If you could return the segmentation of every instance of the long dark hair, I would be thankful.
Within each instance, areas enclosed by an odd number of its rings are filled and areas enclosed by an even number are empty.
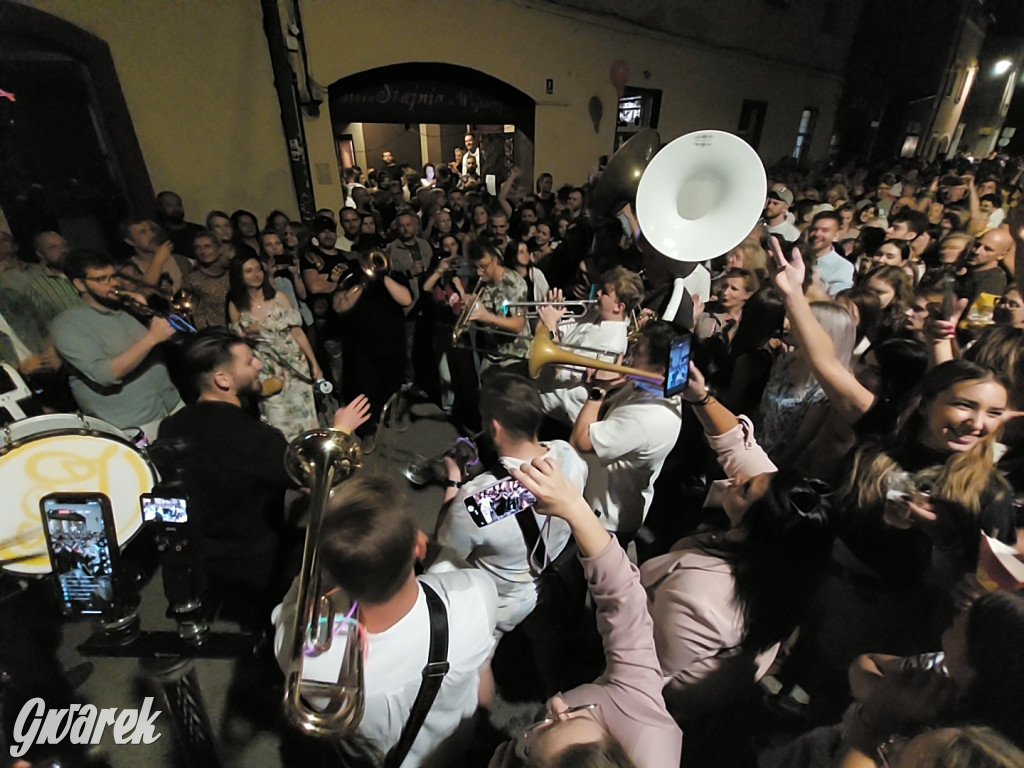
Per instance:
[[[763,289],[752,295],[745,305],[730,348],[730,358],[734,361],[743,354],[762,348],[774,337],[782,336],[785,314],[785,306],[779,297],[768,289]]]
[[[229,284],[228,299],[240,311],[248,311],[251,306],[250,296],[243,277],[244,264],[251,260],[256,260],[259,264],[264,276],[262,286],[262,292],[265,300],[272,300],[277,292],[270,280],[269,274],[263,263],[254,252],[250,255],[242,256],[232,259],[229,263]]]
[[[772,476],[768,490],[744,514],[742,525],[746,532],[742,539],[715,545],[713,552],[730,562],[735,583],[734,599],[744,616],[743,646],[750,651],[761,651],[788,637],[804,618],[814,592],[828,563],[833,535],[827,491],[823,484],[808,480],[791,470],[782,470]]]
[[[247,210],[239,209],[232,213],[230,217],[234,232],[235,239],[242,240],[243,236],[240,231],[239,222],[243,217],[247,217],[252,220],[258,235],[260,228],[258,219],[255,214]]]

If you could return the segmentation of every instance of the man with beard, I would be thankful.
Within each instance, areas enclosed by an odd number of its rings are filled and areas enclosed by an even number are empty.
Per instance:
[[[359,213],[355,208],[349,207],[344,207],[339,212],[339,219],[343,232],[337,239],[336,246],[339,250],[349,254],[353,249],[355,242],[359,238],[361,226],[361,217]]]
[[[184,276],[192,270],[191,263],[183,256],[174,253],[171,242],[163,239],[164,234],[153,221],[146,219],[130,219],[123,220],[120,230],[123,241],[133,249],[129,260],[140,270],[142,282],[148,292],[161,294],[168,299],[181,288]]]
[[[59,315],[52,324],[51,331],[55,348],[68,365],[72,395],[82,412],[108,422],[119,428],[139,427],[151,438],[155,437],[162,419],[183,405],[168,375],[159,346],[174,335],[175,330],[165,318],[151,317],[148,328],[123,310],[118,294],[120,286],[114,265],[108,255],[86,250],[75,250],[68,255],[65,272],[80,295],[80,302]]]
[[[193,251],[196,262],[196,268],[184,278],[183,287],[191,295],[194,309],[192,313],[193,323],[198,330],[210,327],[226,325],[226,299],[229,286],[228,261],[223,254],[218,240],[212,232],[200,229],[193,241]]]
[[[197,400],[165,420],[157,446],[165,449],[175,472],[180,474],[189,502],[190,521],[195,521],[212,590],[222,599],[236,598],[237,604],[254,624],[265,622],[271,610],[253,610],[257,604],[272,605],[279,600],[293,574],[280,572],[285,515],[285,491],[293,485],[285,470],[286,439],[280,431],[257,418],[243,406],[261,392],[259,374],[263,366],[245,339],[224,329],[210,328],[191,336],[180,352],[178,380]],[[334,415],[333,427],[349,433],[368,417],[368,402],[360,395]],[[279,592],[264,595],[261,590],[279,585]],[[245,591],[232,592],[232,586]]]
[[[194,238],[204,227],[196,223],[185,220],[182,198],[173,191],[163,191],[158,194],[156,199],[158,220],[160,225],[165,231],[170,239],[175,253],[187,256],[191,255]]]
[[[813,217],[808,234],[808,243],[811,249],[817,274],[829,295],[834,296],[841,291],[853,287],[854,271],[853,264],[838,254],[833,245],[841,225],[841,219],[838,213],[831,211],[822,211]]]
[[[464,232],[468,231],[470,224],[467,218],[465,195],[463,191],[459,189],[453,189],[448,191],[449,206],[454,230],[458,232]]]
[[[260,392],[259,372],[263,366],[246,340],[224,329],[209,328],[191,337],[181,350],[178,381],[197,397],[196,401],[165,420],[155,452],[167,457],[165,476],[179,477],[188,500],[190,534],[197,547],[208,584],[203,606],[223,618],[239,622],[246,631],[264,630],[273,607],[283,596],[301,557],[301,529],[286,525],[285,492],[293,486],[285,469],[286,438],[279,430],[261,421],[243,406]],[[228,690],[228,717],[242,717],[256,723],[276,716],[280,695],[275,688],[276,670],[268,653],[240,660]],[[366,418],[366,398],[358,398],[335,415],[334,426],[349,433]]]
[[[260,392],[261,363],[244,338],[223,329],[209,328],[191,337],[181,350],[179,380],[188,396],[198,395],[195,402],[166,419],[156,447],[169,449],[163,454],[177,457],[171,463],[183,482],[189,502],[190,523],[199,540],[211,588],[219,598],[231,598],[232,592],[224,586],[246,587],[238,596],[240,606],[260,602],[254,598],[270,587],[278,570],[285,511],[285,491],[292,486],[285,468],[286,439],[280,431],[252,415],[243,405]],[[255,624],[269,615],[269,609],[248,617]]]

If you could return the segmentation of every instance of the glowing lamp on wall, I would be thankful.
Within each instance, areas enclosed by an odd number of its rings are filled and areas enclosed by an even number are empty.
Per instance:
[[[995,76],[999,76],[1004,74],[1009,71],[1012,66],[1012,61],[1008,59],[1001,59],[994,64],[992,71]]]

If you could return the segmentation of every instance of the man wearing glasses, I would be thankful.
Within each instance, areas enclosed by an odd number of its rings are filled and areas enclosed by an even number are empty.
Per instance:
[[[497,330],[501,335],[491,336],[488,340],[488,349],[497,353],[488,361],[508,364],[510,358],[518,355],[525,359],[531,333],[524,313],[512,310],[506,314],[505,305],[528,301],[526,284],[522,277],[512,270],[505,267],[500,252],[493,245],[484,245],[471,251],[471,257],[479,282],[476,291],[478,302],[471,316],[472,322]]]
[[[155,438],[161,420],[183,405],[164,364],[159,346],[176,332],[166,319],[154,316],[147,327],[123,311],[118,293],[120,288],[115,267],[108,256],[93,251],[75,250],[68,257],[64,270],[81,297],[79,304],[64,311],[53,321],[51,332],[56,349],[69,366],[71,392],[79,407],[85,414],[99,418],[119,428],[140,427],[150,439]]]

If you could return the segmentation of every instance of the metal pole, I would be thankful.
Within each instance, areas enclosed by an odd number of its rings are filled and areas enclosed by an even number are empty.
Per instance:
[[[192,768],[220,768],[221,764],[216,751],[214,732],[202,698],[193,660],[185,658],[169,659],[142,659],[140,665],[150,679],[159,684],[185,763]]]
[[[291,173],[301,220],[310,221],[315,217],[316,206],[314,198],[302,116],[296,93],[295,74],[289,61],[277,0],[261,0],[265,33],[267,37],[275,88],[278,96],[283,130],[285,135]]]

